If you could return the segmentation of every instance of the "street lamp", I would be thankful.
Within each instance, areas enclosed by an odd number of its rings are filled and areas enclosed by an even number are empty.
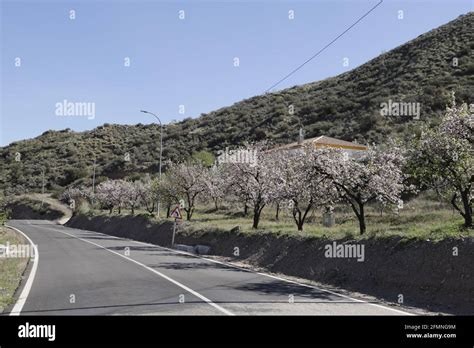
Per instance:
[[[95,186],[96,170],[96,160],[94,157],[93,166],[93,174],[92,189],[94,195],[95,193]]]
[[[91,201],[92,199],[92,205],[94,205],[95,191],[95,187],[96,169],[96,158],[94,158],[93,165],[93,170],[92,187],[92,196]]]
[[[41,208],[43,208],[44,202],[45,186],[45,169],[43,168],[41,169],[42,177],[42,188],[41,193],[42,191],[41,202]]]
[[[161,183],[162,163],[162,158],[163,140],[163,136],[162,138],[163,132],[163,128],[162,123],[159,117],[155,114],[144,110],[140,110],[140,112],[152,115],[153,116],[157,119],[160,125],[160,148],[159,167],[159,180]],[[160,212],[160,201],[158,198],[157,207],[157,215],[159,218]]]

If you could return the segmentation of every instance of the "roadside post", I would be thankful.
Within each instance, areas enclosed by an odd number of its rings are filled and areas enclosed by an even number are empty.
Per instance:
[[[178,219],[182,219],[182,216],[180,210],[180,205],[177,205],[173,211],[171,212],[170,216],[175,218],[173,226],[172,242],[171,246],[174,247],[175,236],[177,225],[177,221]]]
[[[331,206],[327,206],[329,207],[326,207],[324,212],[323,215],[323,226],[327,227],[331,227],[334,226],[335,222],[335,218],[333,210],[335,209]]]

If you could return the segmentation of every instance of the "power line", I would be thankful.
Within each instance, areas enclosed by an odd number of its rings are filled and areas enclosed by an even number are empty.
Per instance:
[[[383,3],[383,0],[381,0],[367,12],[362,16],[355,22],[347,28],[339,35],[337,37],[327,44],[312,56],[277,82],[265,91],[266,94],[268,92],[285,80],[295,73],[308,63],[315,58],[335,42],[347,32],[351,29],[361,21],[381,4]]]

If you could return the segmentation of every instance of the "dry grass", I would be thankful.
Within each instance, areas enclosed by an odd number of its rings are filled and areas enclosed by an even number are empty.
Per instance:
[[[311,216],[309,221],[305,223],[303,232],[298,232],[289,210],[281,210],[279,220],[275,220],[275,207],[266,207],[263,212],[258,231],[252,228],[252,217],[237,216],[228,210],[212,212],[210,207],[203,207],[197,210],[193,218],[193,224],[187,224],[189,229],[196,230],[207,230],[212,229],[229,230],[237,226],[245,233],[251,233],[267,231],[282,234],[301,234],[321,237],[325,236],[332,239],[351,238],[359,239],[363,238],[399,236],[406,238],[440,240],[451,237],[474,237],[474,229],[467,230],[462,227],[463,219],[457,212],[453,212],[447,205],[435,201],[415,200],[408,203],[398,213],[394,210],[386,209],[381,215],[379,210],[376,206],[368,207],[366,217],[367,231],[365,235],[360,236],[358,222],[350,209],[336,209],[336,225],[329,228],[321,225],[322,217],[321,212],[314,212]]]
[[[15,291],[19,285],[24,271],[28,262],[28,258],[16,258],[0,257],[0,311],[13,302],[13,298]],[[8,242],[11,244],[24,244],[26,243],[23,237],[16,232],[3,226],[0,226],[0,244],[4,245]]]
[[[395,236],[400,236],[404,238],[427,239],[437,241],[447,238],[474,237],[474,229],[463,229],[463,218],[448,204],[429,197],[423,196],[406,203],[398,212],[393,208],[385,208],[381,215],[380,208],[376,204],[366,207],[366,219],[367,231],[364,235],[360,236],[358,221],[350,208],[346,206],[336,207],[335,211],[336,225],[329,228],[322,225],[322,215],[320,211],[312,212],[305,223],[303,232],[298,232],[294,221],[289,210],[282,208],[279,215],[279,221],[275,219],[276,208],[272,206],[264,207],[257,231],[252,228],[252,212],[250,208],[247,216],[243,216],[243,207],[231,206],[225,206],[217,211],[210,205],[202,205],[196,208],[191,222],[187,222],[182,225],[185,231],[198,231],[215,230],[228,231],[238,226],[243,233],[258,233],[267,232],[281,234],[299,235],[326,237],[333,239],[352,238],[356,239],[367,238],[381,238]],[[108,215],[106,211],[99,212],[95,210],[90,213]],[[137,210],[135,214],[142,214],[147,212]],[[122,210],[122,215],[129,214],[127,210]]]

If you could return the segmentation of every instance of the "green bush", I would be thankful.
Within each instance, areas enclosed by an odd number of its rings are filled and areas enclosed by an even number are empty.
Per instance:
[[[0,225],[3,226],[8,219],[8,214],[9,216],[8,212],[0,212]]]

